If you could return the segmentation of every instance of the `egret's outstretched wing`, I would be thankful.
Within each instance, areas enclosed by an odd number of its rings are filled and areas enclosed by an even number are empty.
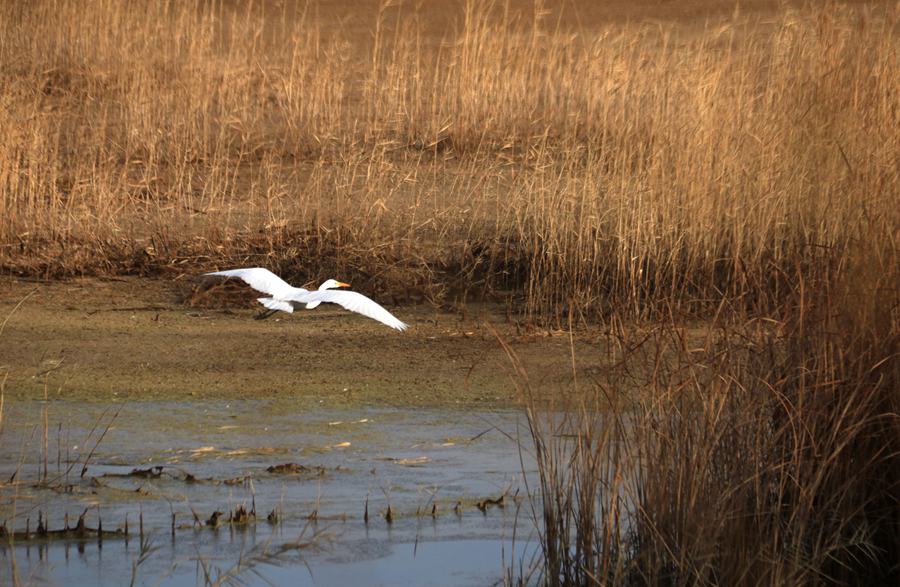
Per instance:
[[[289,313],[293,313],[294,309],[291,303],[282,301],[276,300],[272,298],[258,298],[258,301],[269,310],[277,310]]]
[[[406,329],[408,325],[399,320],[379,304],[367,297],[359,293],[350,291],[326,290],[309,291],[308,293],[295,299],[301,303],[320,302],[335,303],[350,311],[358,313],[378,321],[392,328],[402,331]]]
[[[209,275],[240,278],[254,289],[261,292],[266,293],[277,299],[286,299],[295,294],[299,288],[294,288],[270,271],[264,268],[245,268],[207,273]]]

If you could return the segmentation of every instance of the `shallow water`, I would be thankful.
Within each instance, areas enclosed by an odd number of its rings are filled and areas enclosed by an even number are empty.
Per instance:
[[[11,530],[36,529],[39,511],[53,531],[63,526],[66,513],[71,527],[84,510],[86,525],[96,529],[100,515],[104,530],[124,529],[127,516],[130,536],[72,540],[18,541],[14,547],[0,547],[3,574],[16,573],[22,583],[128,585],[134,571],[137,585],[201,585],[232,570],[246,584],[346,585],[490,585],[501,581],[505,566],[529,559],[534,551],[534,527],[525,479],[533,480],[534,460],[519,449],[518,439],[527,440],[527,425],[518,411],[479,411],[302,408],[288,400],[266,400],[129,402],[115,405],[57,400],[42,402],[7,402],[0,444],[0,479],[9,480],[17,469],[16,483],[0,486],[0,516]],[[256,521],[247,525],[205,524],[214,511],[223,512],[222,521],[240,505],[251,511],[255,503]],[[306,468],[289,473],[269,472],[266,468],[289,462]],[[129,475],[132,470],[162,466],[144,477]],[[273,509],[280,515],[277,524],[265,520]],[[42,455],[46,427],[47,477]],[[143,552],[139,534],[140,518],[144,526]],[[34,485],[45,477],[50,489]],[[504,496],[502,506],[490,502]]]

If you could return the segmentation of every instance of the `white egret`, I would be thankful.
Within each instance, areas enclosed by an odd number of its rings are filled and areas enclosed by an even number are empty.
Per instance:
[[[281,311],[293,313],[295,304],[305,304],[306,309],[313,309],[323,302],[337,304],[350,311],[358,313],[378,321],[392,328],[402,331],[409,326],[399,320],[378,303],[359,293],[351,291],[333,291],[334,288],[349,287],[349,284],[330,279],[321,284],[318,290],[308,290],[291,286],[272,272],[264,268],[243,268],[238,269],[206,273],[207,275],[239,278],[256,290],[270,295],[271,297],[257,298],[260,303],[272,312]]]

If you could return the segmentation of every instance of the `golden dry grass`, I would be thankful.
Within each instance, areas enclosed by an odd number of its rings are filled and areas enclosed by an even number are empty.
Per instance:
[[[893,585],[900,577],[900,376],[897,285],[900,281],[896,258],[877,254],[878,245],[860,240],[841,266],[808,282],[798,267],[788,302],[768,313],[737,320],[730,311],[717,314],[703,337],[689,331],[679,319],[662,318],[644,330],[614,320],[608,338],[617,360],[571,388],[559,389],[549,412],[543,399],[553,394],[528,384],[528,371],[540,371],[505,346],[516,368],[531,427],[539,472],[536,514],[543,556],[537,571],[544,585]],[[623,389],[638,389],[631,401],[623,401]],[[572,346],[573,377],[578,354]]]
[[[306,279],[336,273],[384,289],[406,288],[435,299],[512,290],[524,293],[524,306],[533,317],[560,321],[571,311],[591,319],[617,308],[641,315],[672,302],[689,309],[716,308],[724,296],[753,307],[777,304],[786,290],[784,273],[801,265],[810,273],[839,258],[856,238],[876,238],[893,252],[898,216],[898,8],[890,3],[771,8],[764,2],[698,19],[630,22],[576,4],[564,9],[472,2],[436,8],[382,4],[364,15],[315,4],[270,3],[74,1],[3,3],[0,15],[0,264],[8,271],[41,275],[154,271],[167,267],[192,270],[234,264],[266,265]]]

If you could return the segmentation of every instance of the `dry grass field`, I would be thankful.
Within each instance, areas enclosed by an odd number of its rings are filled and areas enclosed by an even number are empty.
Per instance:
[[[43,276],[181,271],[237,264],[265,265],[302,280],[330,272],[381,290],[436,300],[517,292],[530,316],[549,323],[621,312],[645,316],[673,304],[689,310],[715,309],[724,296],[748,308],[776,307],[796,285],[799,273],[815,275],[858,255],[893,256],[898,216],[898,8],[890,3],[805,7],[758,1],[727,8],[714,2],[542,6],[524,2],[393,3],[157,2],[139,4],[112,1],[3,3],[0,16],[0,264],[6,272]]]
[[[89,275],[180,275],[233,266],[265,265],[299,283],[337,275],[387,299],[459,304],[475,299],[500,300],[535,325],[569,330],[601,324],[611,351],[609,370],[575,381],[567,422],[544,421],[524,364],[509,350],[533,426],[541,471],[543,579],[547,584],[739,585],[890,584],[900,575],[900,292],[900,5],[895,2],[534,2],[152,2],[51,0],[0,4],[0,268],[8,275],[49,278]],[[706,341],[687,340],[681,327],[698,319],[708,328]],[[626,408],[614,397],[621,382],[644,391]]]

